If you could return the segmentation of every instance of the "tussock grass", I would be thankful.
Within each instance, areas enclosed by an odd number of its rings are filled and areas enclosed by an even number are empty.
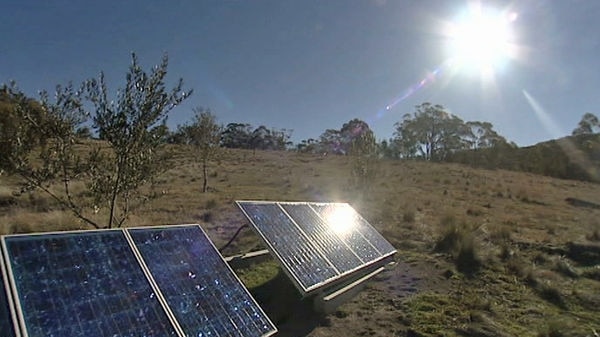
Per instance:
[[[474,275],[482,267],[482,262],[478,254],[473,233],[469,226],[463,223],[457,223],[457,220],[451,215],[445,215],[441,221],[441,233],[435,244],[434,250],[438,252],[449,253],[453,257],[456,268],[460,272],[470,276]]]
[[[16,208],[0,218],[1,227],[0,228],[1,234],[11,234],[35,232],[49,232],[73,230],[77,230],[87,228],[84,224],[72,215],[68,213],[58,210],[43,212],[32,212],[26,209]]]

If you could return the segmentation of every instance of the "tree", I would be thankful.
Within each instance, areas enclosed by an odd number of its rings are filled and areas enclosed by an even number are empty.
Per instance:
[[[250,124],[242,123],[229,123],[225,128],[222,134],[221,145],[227,148],[236,148],[251,149],[251,142],[252,128]]]
[[[72,211],[77,217],[96,228],[122,226],[135,202],[140,203],[147,198],[139,192],[138,188],[152,181],[158,174],[166,169],[165,155],[159,151],[168,130],[165,124],[167,113],[191,94],[182,90],[182,80],[168,92],[163,81],[167,72],[167,56],[149,74],[142,70],[134,53],[132,63],[126,76],[126,87],[118,91],[114,99],[109,99],[106,84],[102,72],[99,78],[87,81],[78,89],[71,84],[64,86],[57,86],[52,100],[46,91],[41,93],[39,102],[28,98],[14,86],[3,86],[0,92],[1,107],[9,110],[0,117],[0,168],[4,171],[22,177],[24,190],[41,189],[63,207]],[[103,140],[86,153],[85,149],[74,149],[79,137],[88,133],[81,131],[89,124]],[[93,204],[87,203],[88,199],[83,193],[76,198],[71,187],[74,180],[87,182]],[[100,225],[86,210],[90,206],[96,211],[107,209],[108,217],[106,226]],[[87,100],[94,109],[94,114],[89,114],[83,109]]]
[[[254,152],[258,149],[271,149],[271,131],[265,125],[261,125],[253,130],[250,137],[251,148],[252,148]]]
[[[217,124],[215,116],[208,109],[194,108],[195,115],[191,124],[180,127],[181,132],[184,136],[184,143],[191,145],[200,160],[202,165],[203,178],[202,193],[207,192],[208,186],[208,165],[210,161],[218,159],[221,149],[220,144],[222,131],[223,129],[221,125]]]
[[[370,134],[372,137],[372,131],[367,123],[359,119],[355,118],[346,123],[343,124],[340,130],[341,145],[342,149],[346,154],[350,152],[353,145],[354,140],[362,138],[364,136],[370,137]]]
[[[492,124],[488,122],[482,122],[475,121],[471,122],[467,122],[466,125],[470,130],[469,136],[473,136],[466,141],[471,144],[471,148],[477,149],[482,148],[486,148],[495,147],[501,144],[506,144],[508,143],[506,139],[495,131]]]
[[[50,100],[48,93],[44,91],[40,93],[40,102],[27,97],[13,84],[9,87],[4,85],[0,90],[0,100],[2,104],[0,123],[0,167],[2,171],[19,176],[22,180],[21,192],[39,189],[43,191],[63,207],[70,210],[78,217],[84,221],[97,227],[94,221],[85,216],[81,204],[75,201],[71,188],[72,180],[81,178],[85,171],[83,161],[74,148],[77,138],[76,129],[86,118],[81,99],[83,88],[76,88],[71,84],[64,86],[56,86],[54,99]],[[51,188],[58,183],[62,188]]]
[[[343,154],[343,149],[341,145],[341,141],[340,132],[335,129],[327,129],[319,138],[319,151],[323,153]]]
[[[458,150],[468,148],[468,143],[466,140],[469,136],[470,130],[460,118],[445,111],[442,105],[433,105],[429,103],[423,103],[417,106],[413,115],[406,114],[402,122],[396,123],[395,137],[395,141],[398,147],[403,153],[403,157],[413,157],[418,155],[427,160],[442,160],[449,154]]]
[[[166,162],[163,154],[159,152],[160,146],[164,144],[168,129],[165,126],[167,115],[171,110],[191,95],[192,91],[186,91],[182,89],[183,82],[180,78],[176,86],[168,91],[164,81],[167,74],[168,59],[165,54],[160,64],[156,66],[148,73],[140,67],[136,55],[132,53],[132,63],[126,76],[126,85],[124,89],[118,90],[114,99],[110,99],[103,72],[98,78],[86,82],[86,97],[94,107],[93,127],[109,147],[104,149],[98,147],[90,153],[89,172],[91,176],[90,189],[94,195],[95,207],[108,209],[108,218],[107,227],[121,226],[127,218],[133,203],[143,201],[145,197],[135,194],[139,187],[150,182],[160,173],[166,169]]]
[[[368,190],[370,186],[370,183],[376,175],[377,162],[378,158],[378,146],[373,132],[367,126],[363,132],[357,133],[352,139],[348,153],[352,158],[352,176],[355,180],[356,186],[363,190]]]
[[[337,154],[349,154],[353,140],[362,136],[362,135],[371,131],[367,123],[359,119],[355,118],[346,123],[343,124],[341,130],[332,129],[328,129],[320,136],[319,143],[321,152]]]
[[[597,116],[591,113],[585,113],[582,117],[581,121],[578,123],[578,127],[572,131],[572,135],[591,134],[598,132],[600,132],[600,121]]]

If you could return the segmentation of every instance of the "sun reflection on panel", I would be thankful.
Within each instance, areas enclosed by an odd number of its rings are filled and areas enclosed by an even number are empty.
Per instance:
[[[355,212],[349,207],[340,207],[331,208],[325,219],[330,227],[338,236],[343,237],[347,235],[352,231],[355,226],[356,221],[355,216]]]

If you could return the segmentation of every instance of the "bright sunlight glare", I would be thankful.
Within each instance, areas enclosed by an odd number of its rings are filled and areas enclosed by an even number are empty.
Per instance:
[[[334,232],[339,236],[344,236],[349,233],[353,226],[355,222],[354,214],[353,210],[349,207],[337,207],[326,216],[326,220],[329,224]]]
[[[517,19],[517,13],[509,13],[499,12],[488,8],[484,8],[479,4],[472,4],[467,11],[454,22],[449,25],[445,33],[448,37],[448,46],[451,64],[456,67],[470,71],[475,71],[484,76],[492,76],[507,60],[513,56],[513,35],[510,24]]]

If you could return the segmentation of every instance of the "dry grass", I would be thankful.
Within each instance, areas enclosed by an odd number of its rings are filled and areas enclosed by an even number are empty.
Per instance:
[[[349,202],[399,249],[398,260],[429,270],[414,296],[402,297],[388,288],[402,289],[404,281],[391,276],[367,289],[357,299],[340,308],[344,315],[330,317],[326,326],[317,326],[312,331],[313,336],[366,335],[384,336],[394,330],[397,336],[412,335],[579,336],[592,335],[592,328],[600,327],[600,260],[595,260],[595,247],[600,239],[600,210],[575,207],[564,201],[568,197],[600,203],[600,185],[588,183],[562,180],[515,172],[479,170],[453,164],[382,160],[368,193],[352,186],[350,158],[338,156],[320,156],[287,152],[271,152],[227,150],[221,162],[210,167],[209,193],[201,193],[202,176],[198,166],[185,151],[177,152],[177,163],[153,187],[155,197],[134,212],[127,226],[187,223],[200,223],[219,248],[246,220],[234,204],[234,200],[297,200]],[[43,195],[12,197],[13,181],[5,180],[0,186],[0,230],[4,233],[76,229],[84,225],[63,213]],[[260,245],[256,236],[249,230],[243,232],[227,252],[233,253],[254,249]]]

